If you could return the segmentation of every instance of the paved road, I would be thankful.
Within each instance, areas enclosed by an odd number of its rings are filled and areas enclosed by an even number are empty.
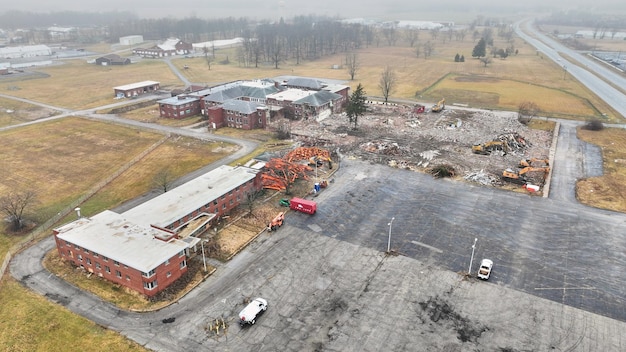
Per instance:
[[[607,68],[601,64],[582,55],[577,52],[566,47],[537,32],[533,27],[530,21],[521,21],[514,24],[515,31],[519,36],[540,51],[550,59],[558,63],[570,74],[596,94],[620,114],[622,118],[626,118],[626,95],[621,91],[615,88],[615,86],[625,89],[626,85],[626,78]],[[565,57],[561,57],[560,52],[566,55],[580,64],[569,63]],[[604,80],[612,82],[613,86],[605,82]],[[529,32],[532,36],[525,33]]]

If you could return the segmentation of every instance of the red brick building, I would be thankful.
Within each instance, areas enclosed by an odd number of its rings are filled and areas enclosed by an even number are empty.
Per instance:
[[[169,191],[121,214],[107,210],[89,218],[82,218],[54,230],[57,249],[61,257],[74,265],[105,279],[132,289],[147,296],[153,296],[162,291],[187,272],[187,260],[192,251],[196,252],[201,240],[198,236],[202,234],[222,216],[226,215],[246,198],[246,193],[261,189],[260,174],[257,168],[222,166],[214,170]]]
[[[114,90],[115,97],[132,97],[140,95],[152,93],[158,91],[160,88],[160,83],[155,81],[143,81],[139,82],[130,84],[116,87],[113,88]]]
[[[210,107],[205,110],[208,117],[209,128],[214,129],[225,127],[239,128],[247,130],[261,128],[265,128],[269,112],[268,107],[263,104],[240,100],[231,100],[219,105]]]
[[[190,97],[183,95],[177,96],[157,101],[159,108],[160,117],[178,119],[182,119],[200,114],[201,109],[200,106],[200,99]]]

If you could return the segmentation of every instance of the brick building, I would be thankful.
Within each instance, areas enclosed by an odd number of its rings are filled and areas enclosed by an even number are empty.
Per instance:
[[[238,128],[247,130],[261,128],[265,128],[269,114],[269,110],[267,106],[260,103],[241,100],[229,100],[222,104],[210,107],[205,110],[208,118],[210,128],[215,129],[223,127],[227,127]]]
[[[193,116],[200,114],[201,109],[200,106],[200,99],[182,95],[177,96],[157,101],[159,105],[159,111],[160,117],[168,118],[181,119]]]
[[[114,91],[115,97],[132,97],[144,94],[147,94],[155,92],[160,89],[160,83],[155,81],[143,81],[140,82],[114,87]]]
[[[247,193],[261,188],[259,168],[222,166],[173,189],[121,214],[107,210],[89,218],[81,218],[54,230],[57,249],[62,258],[100,277],[129,288],[148,296],[153,296],[162,291],[187,272],[187,260],[192,251],[197,251],[201,235],[222,216],[227,214],[245,199]]]

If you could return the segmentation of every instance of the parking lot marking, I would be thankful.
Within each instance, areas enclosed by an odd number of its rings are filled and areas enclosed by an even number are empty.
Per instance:
[[[556,287],[536,287],[535,290],[595,290],[595,287],[560,287],[562,288]]]
[[[421,246],[436,252],[439,253],[443,253],[443,251],[437,248],[417,241],[411,241],[411,243]]]

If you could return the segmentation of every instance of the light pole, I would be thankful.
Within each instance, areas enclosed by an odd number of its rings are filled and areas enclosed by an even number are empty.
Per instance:
[[[387,253],[391,252],[390,251],[391,232],[392,228],[392,224],[395,218],[396,217],[392,217],[389,223],[388,222],[389,229],[388,240]]]
[[[205,274],[207,271],[206,260],[205,256],[204,247],[204,242],[205,244],[206,240],[201,240],[201,245],[203,261],[204,268]]]
[[[471,270],[474,254],[475,249],[477,240],[477,238],[475,238],[472,247],[472,252],[469,266],[468,273],[469,274],[471,275]]]

